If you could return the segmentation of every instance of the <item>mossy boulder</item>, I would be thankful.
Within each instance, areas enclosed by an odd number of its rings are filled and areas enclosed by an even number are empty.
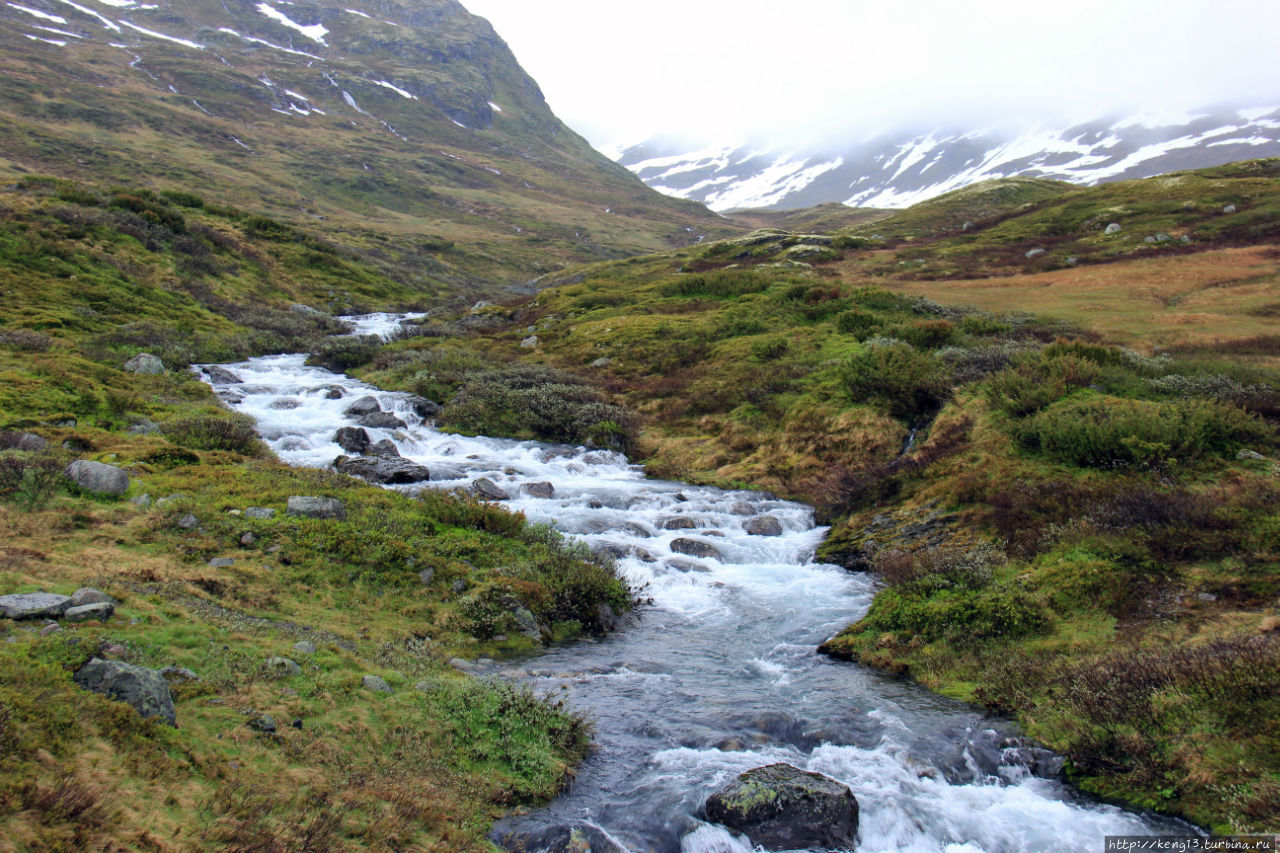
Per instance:
[[[747,835],[752,843],[773,849],[852,848],[856,842],[858,823],[858,804],[850,788],[821,774],[804,771],[790,765],[779,763],[747,771],[711,796],[704,807],[704,815],[710,821]]]

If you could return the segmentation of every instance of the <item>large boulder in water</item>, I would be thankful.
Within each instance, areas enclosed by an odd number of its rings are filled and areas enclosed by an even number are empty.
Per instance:
[[[760,536],[780,536],[784,532],[779,520],[772,516],[762,515],[749,519],[744,525],[744,529],[749,535]]]
[[[409,460],[401,458],[369,457],[353,458],[341,456],[332,465],[339,472],[380,484],[409,484],[430,481],[430,473],[428,469]]]
[[[129,704],[143,717],[159,717],[170,725],[176,727],[176,715],[168,683],[159,672],[119,661],[109,661],[94,657],[74,675],[74,682],[83,688]]]
[[[504,849],[524,853],[627,853],[626,849],[615,842],[599,828],[589,824],[580,822],[566,825],[524,828],[511,831],[498,824],[491,833],[490,839]]]
[[[803,771],[790,765],[780,763],[750,770],[710,796],[703,809],[707,819],[748,836],[752,843],[771,849],[850,849],[855,845],[858,826],[858,803],[848,787],[824,775]]]
[[[371,445],[370,437],[365,429],[358,427],[342,427],[335,432],[332,440],[349,453],[363,454]]]
[[[394,414],[379,411],[369,414],[363,416],[358,419],[358,423],[362,426],[373,428],[390,429],[402,429],[407,426],[405,422]]]
[[[358,399],[344,410],[344,414],[355,417],[360,417],[381,411],[380,405],[375,397],[368,395]]]

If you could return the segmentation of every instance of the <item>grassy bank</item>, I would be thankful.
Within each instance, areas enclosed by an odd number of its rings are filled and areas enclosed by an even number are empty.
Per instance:
[[[532,299],[472,311],[373,355],[360,370],[382,383],[465,402],[481,369],[490,386],[523,375],[525,398],[560,397],[568,385],[624,410],[609,420],[654,474],[730,486],[748,485],[811,501],[835,526],[822,554],[853,569],[879,572],[886,584],[869,613],[824,646],[832,654],[909,674],[937,690],[1016,715],[1033,735],[1065,753],[1080,785],[1119,800],[1181,814],[1218,829],[1263,829],[1280,807],[1274,708],[1280,659],[1276,431],[1280,400],[1274,309],[1280,302],[1271,222],[1280,194],[1272,160],[1090,189],[1037,181],[995,182],[825,236],[766,231],[673,253],[573,269]],[[493,390],[489,420],[512,432],[597,440],[566,408],[531,420],[528,407]]]

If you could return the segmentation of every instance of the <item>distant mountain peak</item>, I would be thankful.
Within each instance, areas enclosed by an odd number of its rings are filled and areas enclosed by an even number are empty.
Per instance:
[[[933,128],[880,133],[852,144],[781,148],[733,144],[689,149],[655,140],[613,149],[614,159],[634,172],[650,186],[669,195],[700,201],[717,211],[740,209],[793,209],[831,202],[863,207],[902,208],[979,181],[1016,176],[1048,178],[1082,184],[1145,177],[1171,171],[1214,166],[1243,159],[1280,155],[1280,106],[1266,105],[1104,117],[1082,122],[1015,127],[998,126],[973,129]]]

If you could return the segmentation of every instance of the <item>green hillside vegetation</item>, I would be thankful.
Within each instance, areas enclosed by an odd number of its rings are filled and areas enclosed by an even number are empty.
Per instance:
[[[91,182],[198,194],[316,233],[391,279],[427,293],[446,287],[462,293],[520,284],[566,265],[667,249],[740,229],[698,205],[661,196],[593,149],[552,115],[538,89],[489,25],[452,0],[380,3],[376,18],[304,3],[292,7],[299,18],[325,21],[330,47],[300,39],[255,11],[254,4],[192,0],[170,9],[130,9],[131,22],[204,45],[201,50],[127,31],[112,32],[78,7],[59,8],[82,37],[61,48],[26,38],[29,16],[17,9],[0,9],[0,49],[7,84],[0,93],[0,181],[44,173]]]
[[[440,294],[409,289],[326,239],[186,193],[157,193],[28,176],[0,196],[0,592],[71,592],[87,584],[117,599],[115,618],[44,632],[42,623],[0,621],[0,850],[489,850],[484,837],[497,814],[553,796],[589,747],[589,725],[555,701],[461,674],[451,660],[515,654],[609,628],[601,614],[628,610],[632,594],[606,561],[521,517],[463,496],[430,493],[415,500],[330,472],[291,469],[268,455],[248,423],[222,408],[187,364],[317,347],[340,327],[327,315],[297,303],[344,311],[432,301]],[[93,656],[191,670],[198,678],[173,683],[178,729],[142,718],[127,706],[79,689],[70,675]],[[61,473],[77,457],[120,466],[132,477],[129,491],[119,499],[79,492]],[[338,498],[347,509],[343,518],[313,519],[285,514],[294,495]],[[168,371],[160,376],[129,373],[121,365],[140,351],[159,355]],[[364,676],[383,677],[391,693],[366,689]],[[296,660],[296,673],[267,664],[273,656]]]
[[[376,382],[440,397],[475,396],[475,384],[519,376],[528,396],[589,388],[629,414],[598,421],[545,405],[537,416],[493,390],[485,417],[455,418],[455,428],[598,442],[610,433],[654,474],[729,486],[752,486],[811,501],[834,526],[820,556],[884,578],[871,612],[827,643],[824,651],[909,675],[942,692],[1015,715],[1034,736],[1069,756],[1073,779],[1101,795],[1185,816],[1218,830],[1263,830],[1280,810],[1280,745],[1274,723],[1280,691],[1280,463],[1276,462],[1280,391],[1275,306],[1280,303],[1273,224],[1280,194],[1273,160],[1089,189],[1026,180],[978,187],[833,236],[767,231],[660,255],[584,267],[548,278],[537,297],[434,320],[415,335],[371,356],[360,371]]]

